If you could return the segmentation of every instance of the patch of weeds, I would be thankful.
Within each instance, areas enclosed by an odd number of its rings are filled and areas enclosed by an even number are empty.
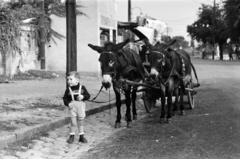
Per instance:
[[[6,155],[16,156],[16,152],[20,151],[25,152],[28,150],[33,148],[34,142],[33,140],[38,140],[42,137],[47,137],[50,135],[46,132],[42,132],[35,134],[31,137],[27,139],[15,142],[8,145],[8,147],[5,147],[4,150],[6,153]]]
[[[60,110],[64,110],[65,108],[66,107],[55,104],[50,104],[52,105],[45,103],[33,103],[33,107],[32,105],[29,109],[34,109],[38,108],[43,109],[51,109]]]
[[[24,106],[29,105],[31,104],[27,101],[23,100],[8,100],[8,102],[2,103],[1,107],[0,108],[1,111],[6,111],[6,112],[10,111],[14,112],[12,111],[24,111],[23,105]]]
[[[24,111],[24,108],[16,108],[12,107],[9,105],[3,105],[5,106],[1,106],[1,112],[2,112],[6,111],[4,112],[11,112],[20,111]],[[3,111],[3,110],[4,110],[4,111]]]
[[[44,118],[39,118],[30,117],[26,118],[20,118],[19,120],[19,118],[15,120],[2,121],[0,124],[0,130],[3,131],[12,132],[20,128],[21,127],[25,126],[24,125],[28,126],[32,126],[43,123],[47,121],[48,121],[48,120]]]
[[[3,103],[6,104],[10,105],[13,104],[19,104],[20,103],[19,100],[8,100],[8,103]]]
[[[11,80],[27,80],[42,79],[51,79],[60,77],[60,75],[59,75],[53,71],[37,70],[27,70],[29,71],[22,73],[24,72],[19,72],[19,73],[11,77]]]
[[[17,120],[13,121],[17,124],[23,124],[28,126],[32,126],[37,124],[46,122],[46,119],[42,118],[39,118],[30,117],[26,118],[23,118],[19,120]]]
[[[12,121],[7,121],[9,122],[3,121],[0,123],[0,130],[3,131],[14,131],[18,128],[16,126],[12,125],[11,124]]]
[[[38,98],[37,101],[38,102],[32,103],[31,104],[31,105],[29,109],[36,109],[36,108],[40,109],[38,108],[43,109],[52,109],[59,110],[63,110],[66,108],[62,105],[57,104],[53,104],[57,101],[53,101],[49,99]]]
[[[61,105],[57,104],[53,104],[57,102],[49,99],[44,99],[40,98],[36,100],[38,101],[32,102],[30,102],[26,100],[10,100],[7,102],[3,103],[0,107],[0,112],[15,112],[17,111],[22,112],[26,110],[43,109],[52,109],[59,110],[61,111],[65,109],[65,107]]]

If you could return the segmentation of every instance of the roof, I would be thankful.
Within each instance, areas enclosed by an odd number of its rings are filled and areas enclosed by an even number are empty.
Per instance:
[[[143,39],[148,39],[145,35],[135,28],[137,28],[139,26],[138,23],[130,22],[118,22],[118,28],[121,29],[128,29],[132,31],[138,38],[142,40]]]
[[[118,20],[118,28],[125,29],[131,29],[136,27],[139,26],[138,23],[130,22],[119,22]]]

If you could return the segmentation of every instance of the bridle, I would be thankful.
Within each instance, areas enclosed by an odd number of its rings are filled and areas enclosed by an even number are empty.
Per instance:
[[[175,66],[175,61],[172,66],[171,71],[166,81],[164,83],[162,80],[163,75],[164,71],[164,67],[166,64],[166,58],[164,54],[162,52],[158,51],[152,51],[150,52],[154,52],[162,55],[162,57],[161,61],[158,62],[162,62],[160,64],[160,69],[159,67],[157,71],[159,72],[159,80],[160,80],[162,84],[166,85],[168,82],[173,73],[173,70]]]
[[[105,51],[100,54],[111,54],[111,55],[115,56],[114,60],[112,60],[108,63],[109,67],[113,67],[113,71],[107,72],[103,72],[102,70],[102,76],[105,74],[111,75],[113,79],[114,78],[116,77],[116,68],[118,64],[116,58],[117,60],[117,55],[111,51]]]
[[[124,59],[125,59],[127,64],[122,70],[118,72],[117,70],[117,66],[119,66],[118,62],[117,61],[117,55],[111,51],[105,51],[101,53],[104,54],[111,54],[115,56],[114,60],[115,58],[115,60],[109,62],[109,66],[112,65],[114,71],[106,72],[102,72],[102,76],[104,74],[108,74],[112,76],[113,79],[116,79],[117,74],[123,76],[127,75],[131,70],[132,72],[132,70],[136,72],[138,71],[136,67],[130,65],[126,56],[124,53],[124,50],[121,51],[123,51],[122,55]]]
[[[161,54],[162,58],[160,60],[158,59],[157,58],[158,62],[157,60],[158,64],[159,64],[160,61],[160,65],[159,65],[157,65],[161,67],[157,67],[157,71],[161,74],[160,75],[161,78],[164,70],[163,66],[164,67],[166,63],[166,59],[164,54],[162,52],[158,51],[151,51],[151,52],[159,54]]]

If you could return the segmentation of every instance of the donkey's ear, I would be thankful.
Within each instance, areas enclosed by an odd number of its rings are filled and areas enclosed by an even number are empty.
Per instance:
[[[168,47],[165,49],[169,52],[174,51],[174,49],[170,47]]]
[[[128,39],[126,40],[125,41],[120,43],[116,45],[115,45],[113,49],[116,50],[122,49],[127,43],[129,43],[130,40]]]
[[[177,40],[175,39],[173,40],[167,44],[165,45],[169,46],[173,45]]]
[[[103,49],[103,47],[95,46],[91,44],[88,44],[89,47],[94,50],[98,52],[98,53],[102,53]]]
[[[153,46],[149,41],[148,39],[143,39],[143,41],[147,47],[151,50],[152,50]]]

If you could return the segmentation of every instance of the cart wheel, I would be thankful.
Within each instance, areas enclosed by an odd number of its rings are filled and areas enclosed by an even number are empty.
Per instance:
[[[152,113],[153,111],[154,106],[155,108],[156,103],[156,99],[151,99],[153,98],[148,97],[147,93],[144,91],[142,93],[142,99],[144,103],[145,108],[148,113]]]
[[[194,109],[195,103],[193,93],[191,91],[187,91],[188,102],[190,107],[190,109]],[[187,83],[187,88],[193,89],[191,88],[193,88],[192,83],[191,81],[188,85]]]

